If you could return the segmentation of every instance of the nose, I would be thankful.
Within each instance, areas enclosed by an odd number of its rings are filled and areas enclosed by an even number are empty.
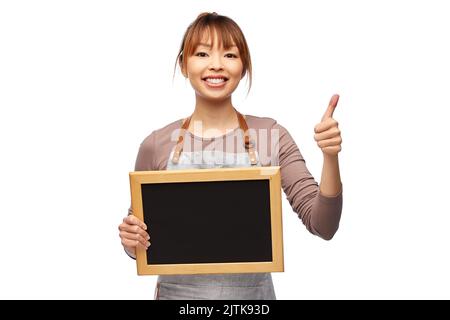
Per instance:
[[[223,70],[223,63],[220,55],[218,54],[213,54],[210,59],[209,70],[215,70],[215,71],[219,70]]]

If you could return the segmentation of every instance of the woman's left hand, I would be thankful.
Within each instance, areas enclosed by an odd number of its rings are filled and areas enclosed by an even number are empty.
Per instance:
[[[317,142],[318,146],[321,148],[324,155],[336,156],[341,150],[341,144],[342,142],[341,133],[338,127],[338,122],[332,117],[340,96],[336,94],[332,96],[327,109],[320,123],[316,125],[314,129],[315,133],[314,138]]]

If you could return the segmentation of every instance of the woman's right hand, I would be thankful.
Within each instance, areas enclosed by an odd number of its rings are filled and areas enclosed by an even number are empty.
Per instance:
[[[123,219],[123,222],[119,226],[119,235],[121,239],[121,242],[124,248],[131,256],[136,257],[136,248],[139,247],[143,249],[147,250],[151,243],[149,242],[150,238],[149,234],[146,232],[147,228],[144,222],[143,222],[133,215],[129,215]]]

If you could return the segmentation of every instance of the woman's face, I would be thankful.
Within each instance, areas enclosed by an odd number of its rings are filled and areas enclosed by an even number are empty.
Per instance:
[[[238,85],[242,77],[243,67],[242,61],[240,57],[238,48],[234,46],[225,49],[221,44],[219,47],[216,34],[214,44],[206,37],[196,48],[193,55],[188,57],[185,75],[189,78],[191,84],[197,95],[207,99],[218,100],[222,100],[230,97]]]

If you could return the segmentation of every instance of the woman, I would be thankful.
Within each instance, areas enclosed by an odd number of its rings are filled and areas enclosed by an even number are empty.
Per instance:
[[[238,25],[230,18],[213,13],[202,13],[186,30],[177,59],[182,73],[190,82],[195,92],[196,104],[191,117],[173,122],[162,128],[154,131],[142,142],[137,158],[135,170],[172,170],[194,168],[263,166],[279,165],[281,169],[282,186],[292,207],[310,232],[328,240],[332,238],[338,227],[342,208],[342,187],[340,177],[338,159],[342,141],[337,123],[332,117],[339,97],[334,94],[321,121],[315,128],[315,139],[323,153],[324,159],[320,188],[306,168],[304,159],[294,141],[285,128],[272,119],[248,115],[244,116],[233,106],[232,95],[243,77],[248,74],[251,87],[252,71],[249,50],[244,36]],[[156,299],[276,299],[270,272],[249,274],[178,275],[158,276],[156,292]],[[150,246],[150,237],[145,224],[134,216],[131,211],[119,226],[121,241],[128,255],[134,258],[137,246],[146,249]]]

